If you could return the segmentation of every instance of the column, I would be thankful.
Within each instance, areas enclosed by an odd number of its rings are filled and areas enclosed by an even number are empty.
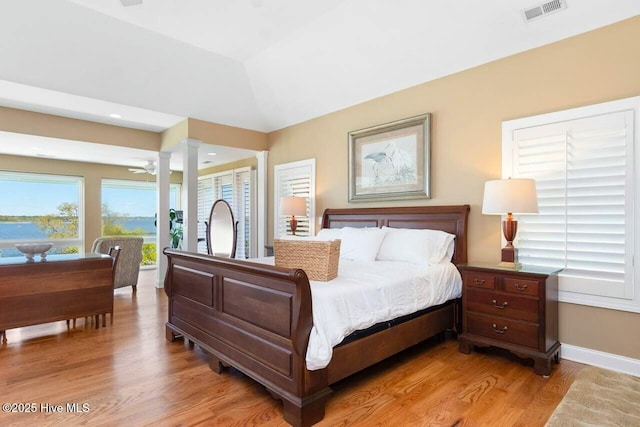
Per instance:
[[[198,195],[197,191],[198,187],[198,151],[201,141],[193,139],[186,139],[181,142],[183,153],[183,172],[182,195],[183,225],[183,235],[182,250],[193,252],[197,252],[197,234],[198,206],[197,201]]]
[[[262,257],[266,256],[266,251],[265,246],[267,242],[267,194],[268,188],[267,184],[268,174],[268,166],[267,162],[268,158],[268,151],[263,151],[256,153],[257,161],[257,231],[258,257]]]
[[[156,199],[157,203],[156,211],[157,215],[156,231],[157,271],[157,278],[156,287],[162,288],[164,284],[164,279],[167,268],[167,260],[164,254],[162,253],[163,249],[169,246],[169,217],[170,171],[170,161],[171,153],[167,152],[159,152],[157,162],[156,187],[157,195]]]

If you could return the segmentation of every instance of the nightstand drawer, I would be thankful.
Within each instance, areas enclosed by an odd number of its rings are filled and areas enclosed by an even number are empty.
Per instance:
[[[539,296],[539,282],[535,280],[531,280],[515,278],[504,278],[504,291],[520,295]]]
[[[471,287],[464,288],[465,295],[464,300],[466,306],[466,310],[473,312],[477,312],[501,316],[513,319],[539,323],[539,308],[538,299],[524,296],[520,296],[479,289],[475,289]]]
[[[464,275],[463,282],[465,286],[470,286],[487,289],[495,289],[496,285],[496,277],[493,275],[474,272],[465,272]]]
[[[538,348],[538,325],[526,323],[494,316],[480,315],[482,314],[467,313],[467,331],[470,333],[509,343],[534,348]]]

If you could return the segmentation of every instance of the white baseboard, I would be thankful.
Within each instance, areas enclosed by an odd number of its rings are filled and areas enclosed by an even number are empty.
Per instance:
[[[562,343],[561,348],[561,358],[577,362],[595,366],[611,370],[629,374],[640,377],[640,360],[627,357],[571,345]]]

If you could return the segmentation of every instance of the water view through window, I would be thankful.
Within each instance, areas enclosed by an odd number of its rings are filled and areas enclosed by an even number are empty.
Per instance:
[[[6,201],[0,204],[0,247],[3,257],[24,256],[15,248],[14,243],[40,241],[53,241],[55,246],[49,253],[77,253],[82,243],[81,226],[83,219],[79,208],[82,203],[82,192],[83,182],[81,177],[5,172],[0,172],[0,200]]]
[[[0,200],[12,202],[0,203],[0,248],[2,257],[20,257],[24,256],[15,248],[15,243],[42,241],[54,242],[54,246],[49,253],[78,253],[84,244],[83,229],[83,179],[79,177],[9,172],[0,171]],[[143,236],[145,240],[142,265],[156,265],[156,187],[155,182],[145,182],[125,180],[103,180],[101,193],[102,207],[102,235],[134,235]],[[170,208],[179,208],[180,185],[172,184],[170,188]]]
[[[144,237],[142,266],[156,265],[156,182],[148,182],[124,180],[102,180],[102,236],[132,235]],[[170,208],[178,208],[179,192],[179,186],[174,184],[170,186]]]

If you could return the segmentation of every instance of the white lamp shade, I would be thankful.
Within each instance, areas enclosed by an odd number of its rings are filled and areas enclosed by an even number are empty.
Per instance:
[[[306,202],[306,198],[302,197],[288,196],[280,198],[280,207],[279,211],[280,215],[305,216],[307,215]]]
[[[482,214],[502,214],[513,213],[517,214],[538,213],[538,204],[536,186],[534,179],[513,179],[494,180],[485,182]]]

